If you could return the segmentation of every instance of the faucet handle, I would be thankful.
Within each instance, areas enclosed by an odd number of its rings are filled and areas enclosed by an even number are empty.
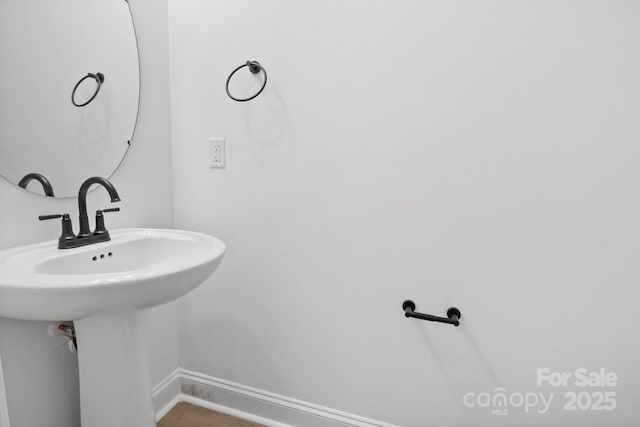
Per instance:
[[[120,211],[120,207],[115,207],[117,208],[112,208],[100,210],[96,210],[95,222],[96,226],[93,235],[95,236],[97,235],[108,234],[104,222],[104,218],[103,213],[116,212]]]
[[[40,221],[53,219],[62,218],[63,216],[63,214],[55,214],[51,215],[41,215],[38,217]],[[64,214],[64,215],[68,215],[69,214]]]
[[[43,215],[39,216],[39,220],[49,220],[53,219],[62,218],[62,232],[59,238],[59,248],[65,247],[65,242],[74,241],[76,237],[73,231],[71,219],[68,213],[63,214]]]

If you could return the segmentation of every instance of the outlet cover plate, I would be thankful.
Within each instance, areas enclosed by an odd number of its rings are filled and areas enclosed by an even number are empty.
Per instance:
[[[226,152],[225,148],[226,142],[226,138],[209,138],[210,148],[210,168],[220,169],[224,169],[226,164],[226,160],[225,156]]]

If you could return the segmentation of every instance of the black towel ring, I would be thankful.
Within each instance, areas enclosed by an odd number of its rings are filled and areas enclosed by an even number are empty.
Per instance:
[[[78,81],[74,88],[72,92],[71,99],[74,106],[78,107],[82,107],[88,105],[96,97],[100,90],[101,86],[105,79],[103,73],[95,73],[97,74],[88,73],[87,75]],[[82,82],[88,78],[92,78],[96,80],[97,86],[95,92],[87,102],[80,104],[76,103],[75,98],[75,94],[77,89]]]
[[[264,68],[259,62],[255,61],[247,61],[246,63],[236,68],[229,76],[226,82],[226,92],[229,97],[233,100],[239,102],[244,102],[249,101],[255,98],[260,95],[266,86],[267,80],[267,74]],[[254,95],[248,98],[241,99],[237,98],[232,95],[229,90],[229,84],[231,79],[235,73],[244,67],[248,67],[252,74],[258,74],[261,70],[264,75],[264,81],[262,86],[258,92]]]

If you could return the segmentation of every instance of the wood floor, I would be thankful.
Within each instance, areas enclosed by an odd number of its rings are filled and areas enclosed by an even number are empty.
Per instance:
[[[157,427],[264,427],[262,425],[240,419],[224,414],[192,405],[188,403],[180,402],[171,411],[160,420]]]

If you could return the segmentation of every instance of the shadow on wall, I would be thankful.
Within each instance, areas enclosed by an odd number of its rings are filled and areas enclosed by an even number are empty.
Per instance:
[[[198,348],[190,353],[197,356],[198,360],[185,363],[184,368],[192,370],[231,381],[287,395],[289,391],[286,384],[280,380],[283,376],[277,374],[277,366],[271,360],[262,343],[254,337],[252,329],[227,317],[213,316],[200,320],[197,326],[191,325],[183,334],[187,335],[186,339],[192,343],[198,343]],[[230,403],[217,400],[215,396],[193,389],[182,391],[201,399],[224,405]],[[266,372],[269,373],[269,384],[254,380]],[[211,365],[210,361],[214,361],[220,371],[214,371],[202,368]],[[216,325],[215,330],[224,333],[212,335],[211,325]],[[250,315],[244,319],[248,322],[259,322],[259,319],[251,319]],[[255,366],[253,360],[260,360],[260,366]],[[251,348],[251,354],[244,354],[247,348]],[[277,378],[277,382],[272,381]]]
[[[453,401],[458,401],[460,396],[467,392],[468,382],[462,382],[449,373],[460,371],[460,367],[456,364],[456,359],[443,354],[434,343],[424,327],[418,322],[416,326],[427,350],[443,377]],[[455,332],[459,332],[460,338],[459,342],[461,347],[473,354],[473,358],[477,363],[477,372],[483,375],[491,381],[492,387],[500,386],[502,383],[495,371],[482,351],[475,340],[473,332],[469,327],[470,322],[467,315],[465,321],[461,321],[460,327],[455,328]],[[468,360],[468,358],[458,360]]]
[[[290,142],[285,138],[287,129],[290,128],[289,117],[285,104],[276,85],[270,81],[269,84],[262,94],[256,98],[243,104],[245,125],[252,142],[256,143],[263,146],[273,146],[280,145]]]

